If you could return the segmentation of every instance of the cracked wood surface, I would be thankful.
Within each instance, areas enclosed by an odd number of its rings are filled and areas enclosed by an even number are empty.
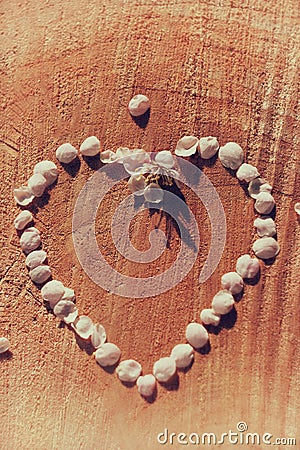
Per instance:
[[[0,334],[11,339],[11,353],[0,360],[0,411],[2,419],[1,450],[46,450],[54,449],[113,450],[158,449],[157,434],[167,428],[172,432],[221,433],[236,429],[237,421],[247,421],[249,432],[270,433],[275,437],[296,437],[300,444],[299,425],[299,272],[300,226],[292,206],[300,198],[299,177],[298,101],[299,5],[298,0],[247,0],[173,1],[147,0],[109,1],[1,0],[1,19],[0,101],[1,211]],[[26,182],[35,164],[42,159],[54,159],[56,147],[67,140],[78,147],[84,138],[93,134],[99,136],[103,148],[115,149],[119,146],[140,147],[150,150],[174,149],[178,138],[185,134],[216,135],[221,144],[234,140],[244,148],[247,162],[253,163],[274,187],[274,196],[277,202],[276,221],[281,252],[272,266],[262,265],[260,283],[245,288],[244,298],[236,304],[236,318],[215,334],[210,334],[211,350],[206,354],[197,353],[191,370],[179,374],[179,389],[167,390],[159,385],[157,399],[151,405],[138,396],[136,389],[123,387],[113,374],[108,374],[97,365],[86,348],[41,305],[39,290],[30,282],[13,222],[18,210],[12,198],[12,189]],[[200,166],[218,191],[226,213],[228,231],[225,250],[217,270],[204,285],[197,282],[210,245],[210,226],[206,211],[192,191],[183,187],[183,194],[200,227],[200,251],[195,265],[183,281],[165,294],[141,300],[124,299],[99,288],[86,276],[75,255],[72,240],[72,213],[78,193],[95,169],[81,159],[79,166],[69,173],[61,167],[58,182],[33,208],[54,277],[76,290],[78,310],[105,325],[109,339],[121,347],[124,359],[136,358],[148,373],[156,359],[169,353],[173,345],[183,341],[185,325],[192,320],[199,320],[200,309],[209,305],[220,284],[220,275],[235,268],[235,259],[250,249],[255,237],[253,203],[236,180],[217,161]],[[156,224],[169,234],[169,247],[156,263],[146,267],[124,260],[112,245],[109,224],[115,208],[128,193],[123,183],[105,198],[98,214],[96,228],[99,246],[108,262],[123,273],[141,277],[163,272],[176,258],[181,243],[175,225],[168,217],[142,213],[135,218],[130,229],[131,242],[140,250],[148,249],[146,237]],[[147,128],[141,129],[129,117],[126,107],[131,96],[139,91],[151,98],[151,114]],[[257,450],[263,446],[255,444],[247,447]],[[288,447],[279,444],[272,447],[277,450]],[[166,448],[182,448],[175,444]]]

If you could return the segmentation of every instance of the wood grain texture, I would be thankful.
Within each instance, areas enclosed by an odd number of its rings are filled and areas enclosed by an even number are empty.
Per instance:
[[[299,446],[273,445],[274,450],[299,447],[300,365],[299,278],[300,226],[293,209],[294,202],[300,199],[299,138],[299,96],[299,2],[295,0],[235,0],[179,1],[145,0],[111,1],[1,0],[0,150],[1,164],[1,240],[0,334],[11,339],[11,356],[0,360],[0,412],[2,419],[1,450],[46,450],[54,449],[113,450],[158,449],[157,434],[167,428],[172,432],[226,432],[242,420],[247,422],[250,432],[271,433],[276,437],[296,437]],[[277,204],[276,219],[281,252],[273,265],[262,265],[261,280],[254,286],[246,286],[244,298],[236,306],[237,316],[235,326],[210,335],[211,351],[204,355],[197,353],[191,371],[179,374],[179,390],[169,390],[159,386],[156,402],[149,404],[139,397],[135,389],[122,386],[114,374],[107,374],[79,344],[70,329],[58,327],[58,322],[40,303],[39,291],[30,282],[12,222],[18,210],[12,199],[12,189],[28,180],[35,163],[43,159],[53,159],[56,147],[67,140],[78,147],[85,137],[94,134],[100,138],[103,148],[115,149],[119,146],[140,147],[150,150],[174,149],[178,138],[187,133],[199,136],[216,135],[222,145],[232,139],[244,148],[247,161],[256,165],[273,186]],[[226,212],[228,232],[225,251],[216,271],[203,286],[197,281],[210,245],[210,225],[205,209],[191,190],[183,187],[183,193],[199,224],[201,244],[196,264],[185,279],[166,294],[141,300],[126,299],[109,293],[94,284],[83,271],[75,255],[72,240],[72,213],[77,195],[93,170],[81,159],[79,171],[72,176],[61,167],[57,185],[36,206],[35,215],[54,276],[76,289],[78,309],[105,325],[110,339],[122,348],[123,358],[137,358],[147,373],[156,359],[169,353],[174,344],[183,341],[185,325],[192,320],[199,320],[199,309],[208,305],[219,286],[221,274],[234,268],[236,258],[250,249],[255,237],[253,203],[238,183],[217,161],[202,167],[218,191]],[[164,216],[159,224],[162,230],[170,229],[170,246],[155,267],[145,268],[125,261],[112,247],[109,226],[114,207],[126,196],[125,184],[105,198],[97,220],[99,243],[109,263],[125,273],[146,276],[154,270],[164,271],[175,259],[180,241],[174,224]],[[135,92],[145,93],[151,100],[151,116],[147,127],[141,130],[128,116],[127,103]],[[160,217],[143,213],[136,218],[131,229],[132,242],[141,250],[147,249],[147,236]],[[255,444],[245,448],[264,449],[264,445]],[[229,443],[211,448],[233,448]],[[182,448],[178,443],[166,448]]]

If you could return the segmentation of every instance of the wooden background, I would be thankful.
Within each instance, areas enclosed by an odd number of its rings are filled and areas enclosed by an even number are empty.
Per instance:
[[[0,135],[1,165],[1,243],[0,334],[11,339],[11,353],[0,359],[0,379],[1,449],[44,450],[56,449],[113,450],[159,449],[156,435],[167,427],[170,432],[226,432],[240,421],[247,422],[249,432],[270,433],[277,437],[297,437],[298,447],[272,445],[274,449],[299,448],[300,349],[299,342],[299,276],[300,224],[293,209],[295,201],[300,199],[299,176],[299,140],[297,136],[298,104],[299,0],[209,0],[205,1],[147,0],[109,1],[1,0],[1,96]],[[235,140],[244,148],[247,161],[256,165],[273,186],[277,207],[276,221],[281,252],[273,266],[262,266],[261,280],[254,286],[246,286],[244,298],[236,305],[237,318],[234,325],[210,336],[211,351],[204,355],[197,353],[192,369],[179,375],[179,390],[159,387],[156,400],[150,405],[137,394],[136,389],[123,387],[115,375],[102,370],[76,340],[71,330],[62,326],[40,303],[39,291],[29,280],[13,222],[18,210],[12,198],[12,189],[27,181],[35,163],[46,158],[54,160],[56,147],[67,140],[77,146],[92,133],[99,137],[103,148],[115,149],[119,146],[140,147],[150,150],[173,149],[179,137],[187,133],[199,136],[216,135],[221,144]],[[183,341],[185,325],[192,320],[198,320],[201,308],[209,305],[213,295],[219,289],[220,275],[234,268],[238,256],[249,251],[255,238],[253,202],[235,179],[217,162],[201,166],[218,191],[226,212],[228,231],[225,251],[217,270],[203,286],[196,282],[210,246],[210,226],[204,207],[189,189],[184,188],[183,193],[199,224],[201,244],[197,262],[187,277],[166,294],[141,300],[125,299],[104,291],[86,276],[75,255],[71,233],[73,208],[80,189],[95,169],[81,159],[79,170],[70,174],[61,167],[57,185],[35,205],[34,212],[54,276],[75,289],[79,310],[105,325],[110,340],[121,347],[124,359],[137,358],[147,373],[156,359],[169,353],[174,344]],[[98,240],[107,260],[125,273],[132,273],[132,266],[121,258],[112,246],[109,225],[113,209],[128,193],[123,184],[103,201],[97,221]],[[142,277],[169,267],[176,257],[179,241],[174,223],[164,216],[159,227],[170,232],[170,245],[155,267],[136,266],[133,272]],[[131,96],[138,92],[148,94],[152,104],[150,120],[146,129],[139,128],[129,116],[126,107]],[[136,217],[131,228],[131,240],[141,251],[147,248],[147,236],[159,220],[158,213],[151,216],[145,212]],[[261,444],[246,447],[258,450],[266,447]],[[212,447],[228,449],[233,445],[226,444]],[[165,448],[182,448],[178,443]]]

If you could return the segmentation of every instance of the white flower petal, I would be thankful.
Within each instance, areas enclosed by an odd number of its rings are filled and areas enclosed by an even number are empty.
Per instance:
[[[145,188],[144,193],[145,200],[151,203],[158,203],[162,202],[164,194],[163,190],[159,185],[155,183],[151,183]]]
[[[177,171],[174,169],[170,169],[166,172],[168,173],[166,174],[174,178],[178,178],[178,180],[180,176],[178,172],[179,171]]]
[[[31,270],[43,264],[47,257],[47,253],[45,251],[41,250],[35,250],[28,254],[25,261],[26,266]]]
[[[32,220],[33,222],[33,216],[31,212],[27,210],[23,210],[15,219],[14,221],[14,225],[17,230],[23,230]]]
[[[178,140],[175,151],[176,156],[191,156],[191,155],[196,153],[199,143],[199,141],[197,137],[193,136],[185,136]]]
[[[130,175],[136,172],[136,168],[137,169],[141,167],[146,163],[150,163],[150,156],[148,153],[141,149],[134,149],[130,155],[125,158],[124,157],[123,164],[125,169]]]
[[[35,173],[29,178],[28,182],[28,186],[30,190],[35,197],[41,197],[43,194],[47,186],[47,181],[45,177],[40,173]]]
[[[174,164],[174,160],[173,156],[170,151],[164,151],[166,150],[162,151],[161,151],[156,154],[154,159],[156,164],[167,169],[169,169],[173,168]]]
[[[133,174],[128,181],[128,186],[131,192],[135,195],[139,196],[143,195],[146,185],[145,179],[143,175],[137,174]]]
[[[49,186],[57,179],[58,175],[58,169],[54,162],[47,160],[43,160],[35,165],[34,170],[33,169],[34,174],[39,173],[44,176],[47,182],[47,186]]]
[[[134,174],[140,174],[152,173],[157,170],[157,166],[147,162],[140,166],[135,169]]]
[[[119,147],[116,151],[116,156],[117,162],[123,164],[123,158],[130,155],[131,154],[131,150],[129,148],[125,147]]]
[[[108,163],[112,163],[116,161],[116,155],[113,151],[109,150],[106,150],[100,153],[100,158],[101,162],[106,164]]]

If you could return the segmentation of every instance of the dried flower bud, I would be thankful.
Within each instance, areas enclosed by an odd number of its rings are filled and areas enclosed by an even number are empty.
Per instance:
[[[100,151],[100,143],[99,139],[95,136],[90,136],[84,140],[80,147],[80,151],[82,155],[87,156],[93,156],[97,155]]]
[[[56,157],[60,162],[64,164],[68,164],[72,162],[78,155],[78,150],[73,146],[69,143],[64,143],[57,148],[56,153]]]
[[[41,250],[35,250],[28,254],[25,261],[26,266],[31,270],[32,270],[37,267],[42,265],[46,259],[47,257],[47,255],[45,251]]]
[[[244,157],[244,153],[241,147],[236,143],[232,142],[229,142],[219,149],[219,157],[220,161],[224,167],[234,170],[238,169],[241,164],[242,164]]]
[[[66,323],[68,324],[73,323],[76,319],[78,315],[78,310],[74,303],[72,301],[66,300],[60,300],[54,307],[53,312],[58,318],[62,320]]]
[[[176,372],[176,364],[174,359],[169,357],[163,357],[154,363],[153,368],[153,373],[158,382],[167,382],[173,377]]]
[[[219,144],[217,139],[216,137],[208,136],[209,137],[204,137],[200,138],[199,143],[199,152],[202,158],[204,159],[208,159],[213,157],[217,152],[219,148]]]
[[[244,285],[242,277],[237,273],[235,272],[228,272],[221,277],[221,282],[222,288],[229,291],[233,295],[239,294],[243,289]]]
[[[76,318],[76,319],[72,325],[73,328],[78,335],[83,339],[88,339],[91,335],[93,331],[93,323],[91,319],[87,316],[86,315],[82,315],[82,316]]]
[[[106,339],[106,333],[105,329],[102,324],[96,323],[98,324],[94,324],[92,333],[91,338],[91,342],[95,349],[99,348],[101,345],[105,343]]]
[[[95,355],[96,362],[101,366],[103,367],[112,366],[116,364],[120,358],[121,354],[120,350],[115,344],[111,343],[104,343],[96,350]]]
[[[40,173],[36,173],[31,176],[28,181],[28,186],[35,197],[41,197],[43,194],[47,186],[47,181],[45,177]]]
[[[207,344],[209,338],[208,337],[208,333],[206,329],[203,325],[196,323],[189,323],[186,329],[186,338],[190,345],[197,349],[197,348],[201,348]]]
[[[216,314],[213,309],[203,309],[200,314],[200,318],[202,322],[206,325],[209,325],[218,326],[220,322],[220,315]]]
[[[41,295],[44,301],[48,302],[51,308],[53,309],[56,304],[61,300],[65,292],[64,284],[57,280],[51,280],[45,284],[41,290]]]
[[[121,362],[116,369],[116,372],[119,379],[124,382],[135,382],[140,375],[141,375],[142,369],[141,365],[136,361],[131,359],[130,360],[126,360]]]
[[[23,210],[15,219],[14,221],[14,225],[17,230],[23,230],[33,219],[32,213],[31,212],[27,210]]]
[[[65,300],[72,301],[72,303],[75,299],[75,294],[74,290],[70,288],[64,287],[64,294],[61,299],[61,300]]]
[[[257,196],[255,204],[255,210],[261,214],[270,214],[273,209],[275,205],[275,201],[272,195],[268,192],[260,192]]]
[[[45,160],[36,164],[34,168],[34,174],[40,173],[46,180],[47,184],[47,186],[50,186],[57,179],[58,175],[58,170],[57,166],[51,161]]]
[[[0,354],[4,353],[9,349],[10,345],[10,343],[8,339],[4,337],[0,337]]]
[[[234,299],[232,295],[229,291],[225,290],[220,290],[214,297],[212,301],[212,308],[216,314],[219,314],[224,315],[228,313],[232,310],[234,303]]]
[[[33,201],[34,197],[34,196],[31,190],[28,186],[22,186],[19,188],[14,189],[13,193],[16,203],[22,206],[26,206],[30,204]]]
[[[154,393],[156,386],[156,382],[155,378],[152,374],[148,374],[144,376],[139,376],[136,383],[137,385],[138,391],[142,396],[146,397],[150,397]]]
[[[236,175],[239,180],[244,181],[249,183],[250,182],[255,179],[260,175],[256,167],[250,164],[244,163],[243,162],[237,171]]]
[[[276,225],[273,219],[269,217],[260,218],[260,217],[255,219],[254,223],[254,227],[258,228],[257,229],[257,233],[260,237],[267,236],[271,237],[275,235],[276,233]]]
[[[272,237],[262,237],[254,242],[252,249],[257,257],[263,259],[268,259],[273,258],[279,253],[280,249],[280,247],[277,241]]]
[[[41,240],[39,232],[35,227],[32,227],[25,229],[20,239],[20,245],[23,251],[27,254],[34,250],[36,250],[41,244]]]
[[[194,358],[194,351],[193,347],[189,344],[177,344],[172,350],[170,357],[175,361],[177,369],[178,368],[185,368],[189,366],[193,360]]]
[[[29,273],[29,275],[32,281],[37,284],[42,284],[48,280],[51,276],[51,270],[49,266],[45,265],[39,265],[31,270]]]
[[[258,273],[260,269],[260,265],[258,259],[256,258],[251,258],[251,256],[247,254],[246,254],[239,257],[236,264],[236,270],[239,275],[243,278],[250,279],[255,277]]]
[[[263,192],[267,192],[271,193],[272,189],[272,187],[267,181],[262,178],[256,178],[250,182],[248,188],[249,195],[253,198],[256,199],[259,193]]]

